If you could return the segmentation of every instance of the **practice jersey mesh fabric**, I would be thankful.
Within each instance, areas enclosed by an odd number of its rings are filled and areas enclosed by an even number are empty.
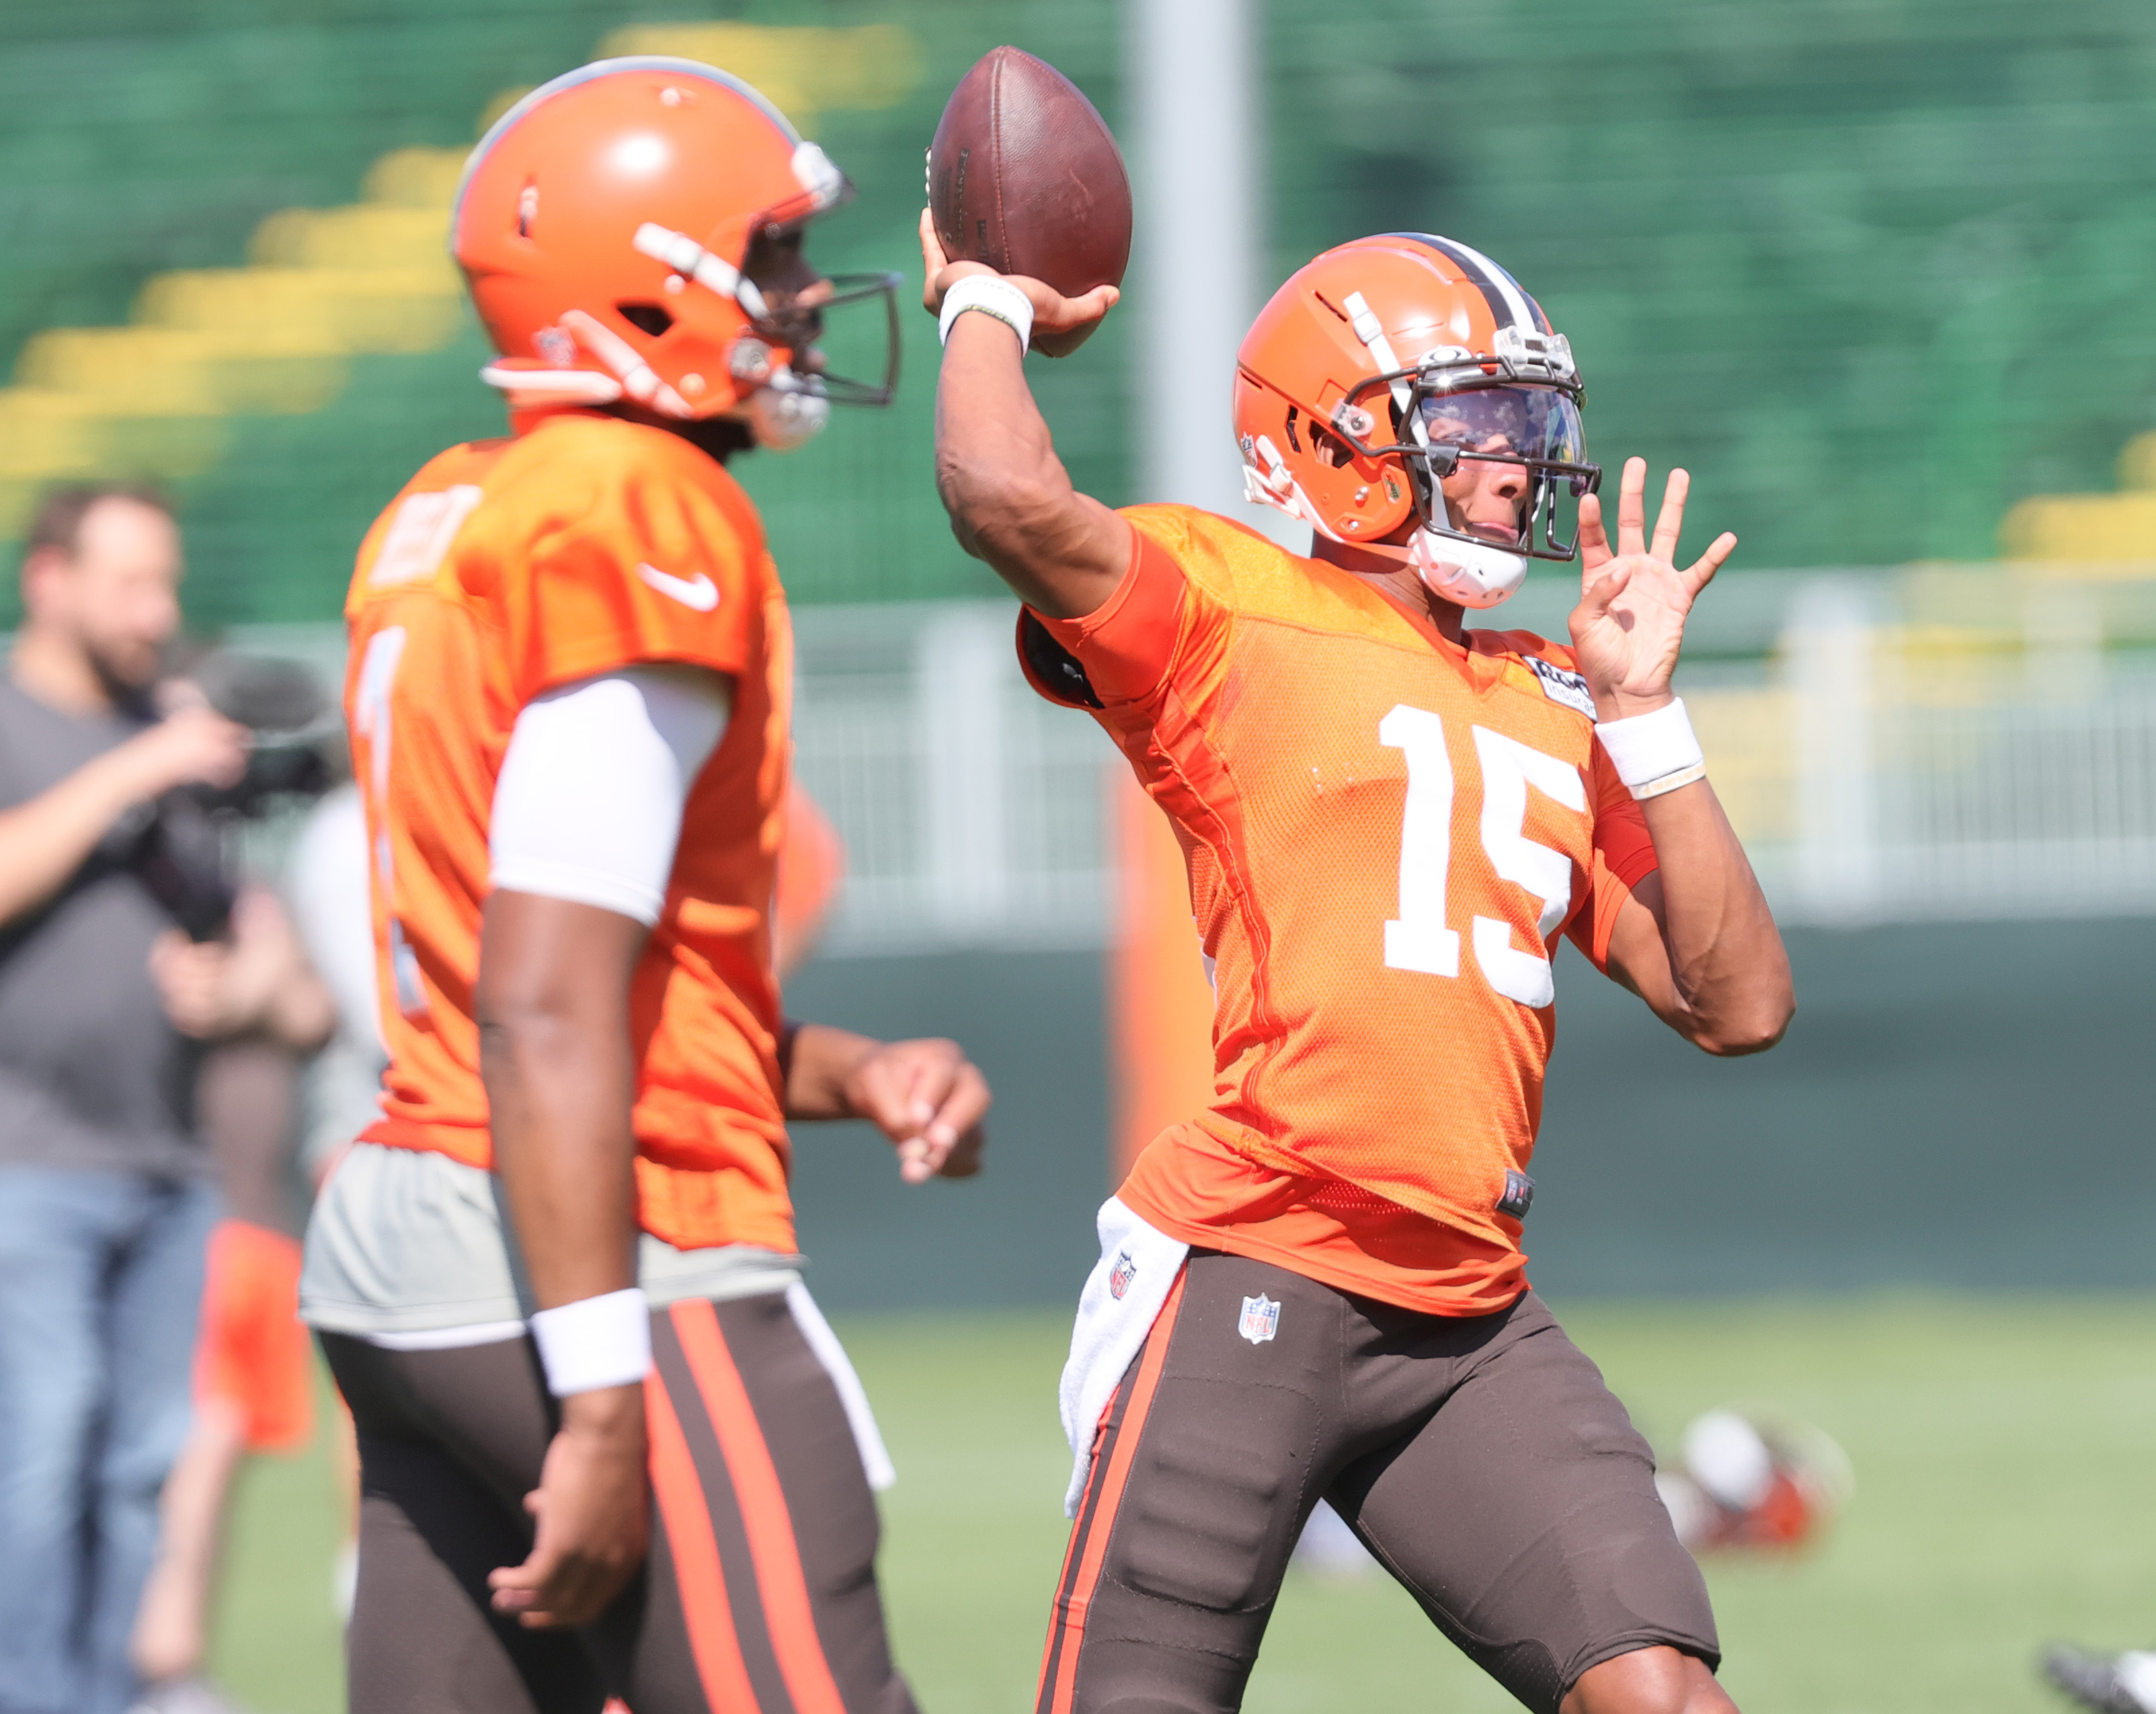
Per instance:
[[[367,798],[379,988],[389,1063],[369,1141],[492,1164],[473,1005],[494,786],[519,710],[541,691],[640,660],[690,664],[732,675],[736,690],[727,731],[690,788],[664,907],[632,982],[631,1024],[640,1070],[634,1116],[643,1228],[681,1249],[742,1242],[788,1253],[794,1248],[777,1057],[778,1015],[767,921],[788,778],[790,634],[783,594],[751,502],[717,463],[675,434],[589,413],[545,415],[513,439],[457,446],[429,463],[378,520],[362,543],[346,607],[352,643],[346,698],[356,775]]]
[[[1098,700],[1097,716],[1172,823],[1187,856],[1195,924],[1216,985],[1213,1104],[1150,1144],[1118,1194],[1146,1219],[1185,1241],[1256,1256],[1348,1290],[1440,1314],[1477,1314],[1502,1307],[1526,1288],[1517,1205],[1535,1136],[1554,1022],[1548,960],[1562,932],[1603,967],[1618,909],[1656,860],[1642,816],[1594,739],[1591,707],[1568,651],[1524,633],[1471,633],[1457,645],[1348,572],[1289,552],[1229,521],[1188,507],[1132,509],[1137,542],[1132,568],[1105,607],[1081,620],[1022,619],[1021,653],[1035,686],[1055,700]],[[1058,671],[1060,650],[1085,672]]]

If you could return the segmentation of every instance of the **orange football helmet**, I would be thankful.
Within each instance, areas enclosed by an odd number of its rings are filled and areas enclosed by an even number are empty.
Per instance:
[[[1568,343],[1507,270],[1466,245],[1430,234],[1393,233],[1357,240],[1323,253],[1291,277],[1260,312],[1240,348],[1233,412],[1250,499],[1286,511],[1335,541],[1384,541],[1414,520],[1409,556],[1425,583],[1442,597],[1473,608],[1495,605],[1520,587],[1530,557],[1570,560],[1577,544],[1556,538],[1555,491],[1562,481],[1576,499],[1599,487],[1600,469],[1586,462],[1579,410],[1585,399]],[[1524,467],[1530,480],[1517,542],[1511,550],[1453,526],[1441,488],[1465,459]]]
[[[822,427],[831,403],[886,404],[896,382],[898,275],[842,276],[804,290],[765,292],[750,275],[753,245],[787,236],[850,195],[850,185],[816,144],[804,141],[780,110],[742,79],[693,60],[654,57],[600,60],[552,80],[518,101],[488,131],[467,163],[451,218],[452,249],[501,358],[481,372],[490,383],[529,398],[606,405],[625,398],[659,415],[687,421],[730,415],[745,420],[762,445],[798,445]],[[888,330],[885,379],[870,385],[824,374],[814,346],[824,313],[839,304],[883,297]]]

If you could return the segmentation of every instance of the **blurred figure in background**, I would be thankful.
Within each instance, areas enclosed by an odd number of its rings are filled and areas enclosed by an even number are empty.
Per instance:
[[[193,1427],[165,1486],[158,1553],[137,1614],[131,1650],[147,1686],[137,1714],[218,1714],[232,1706],[200,1680],[226,1506],[241,1460],[249,1453],[292,1451],[305,1445],[313,1430],[311,1351],[296,1312],[300,1255],[291,1166],[300,1129],[300,1088],[304,1058],[326,1042],[336,1024],[331,993],[313,972],[277,895],[259,885],[239,895],[228,938],[198,942],[171,931],[153,949],[151,967],[171,1020],[187,1036],[209,1044],[197,1085],[198,1124],[214,1158],[228,1213],[212,1234],[195,1367]]]
[[[183,708],[161,721],[153,700],[162,652],[179,623],[180,536],[167,505],[149,491],[107,486],[55,492],[34,519],[20,577],[24,616],[0,691],[0,1707],[13,1714],[119,1714],[134,1693],[127,1637],[156,1546],[159,1490],[188,1429],[190,1373],[206,1244],[218,1211],[209,1162],[191,1121],[198,1049],[169,1021],[148,971],[154,946],[182,917],[171,832],[154,803],[181,786],[232,784],[246,764],[245,730],[205,708]]]
[[[774,972],[782,982],[808,960],[819,940],[844,880],[846,856],[842,836],[798,779],[789,782],[775,884],[773,931]]]
[[[2156,1651],[2130,1650],[2114,1655],[2099,1655],[2073,1646],[2056,1646],[2046,1651],[2041,1662],[2043,1676],[2076,1702],[2100,1714],[2156,1714]]]
[[[1704,1413],[1687,1424],[1675,1456],[1661,1459],[1655,1482],[1683,1544],[1694,1552],[1738,1549],[1788,1551],[1810,1546],[1854,1493],[1854,1477],[1848,1457],[1825,1431],[1754,1409],[1725,1407]]]

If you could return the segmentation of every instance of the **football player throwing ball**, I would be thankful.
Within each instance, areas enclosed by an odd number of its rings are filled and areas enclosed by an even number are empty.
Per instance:
[[[1582,386],[1568,344],[1505,269],[1463,244],[1423,233],[1368,238],[1321,254],[1280,288],[1241,345],[1233,410],[1250,495],[1312,526],[1311,557],[1190,505],[1107,506],[1073,490],[1026,384],[1022,358],[1036,335],[1064,344],[1113,304],[1109,286],[1078,298],[944,255],[926,218],[927,301],[946,338],[937,415],[937,480],[959,539],[1022,598],[1018,647],[1036,690],[1101,721],[1175,829],[1186,854],[1196,929],[1216,985],[1214,1099],[1152,1142],[1101,1214],[1102,1260],[1083,1296],[1062,1391],[1075,1522],[1040,1679],[1039,1714],[1236,1707],[1304,1518],[1325,1498],[1447,1634],[1528,1707],[1552,1714],[1702,1714],[1727,1708],[1707,1590],[1656,1494],[1648,1445],[1527,1281],[1522,1245],[1561,936],[1705,1051],[1745,1055],[1774,1044],[1794,1009],[1784,949],[1671,684],[1687,611],[1735,544],[1724,534],[1688,565],[1676,555],[1687,481],[1674,472],[1650,531],[1641,460],[1626,464],[1610,532],[1581,437]],[[1583,571],[1569,646],[1466,623],[1518,588],[1532,559],[1577,557]],[[1557,514],[1577,498],[1577,538],[1563,540]]]

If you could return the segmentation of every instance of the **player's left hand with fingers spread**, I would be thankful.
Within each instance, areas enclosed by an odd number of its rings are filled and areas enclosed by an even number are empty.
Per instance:
[[[488,1575],[493,1609],[532,1629],[587,1624],[599,1617],[644,1565],[649,1527],[643,1395],[640,1385],[632,1384],[572,1394],[562,1401],[562,1420],[545,1455],[539,1489],[526,1496],[525,1505],[537,1523],[533,1547],[522,1565],[497,1568]]]
[[[1617,542],[1613,553],[1598,496],[1589,494],[1580,501],[1578,527],[1582,572],[1582,598],[1569,617],[1569,629],[1578,663],[1604,721],[1648,712],[1671,700],[1670,687],[1690,606],[1737,546],[1737,536],[1725,531],[1690,567],[1680,571],[1674,563],[1689,489],[1689,474],[1680,469],[1671,473],[1650,541],[1645,531],[1645,460],[1633,457],[1624,466],[1619,498]]]
[[[908,1183],[921,1183],[934,1177],[965,1178],[978,1173],[985,1136],[982,1122],[993,1099],[985,1078],[954,1042],[941,1039],[923,1039],[878,1044],[854,1066],[845,1080],[844,1094],[853,1112],[875,1123],[896,1146],[901,1175]]]

